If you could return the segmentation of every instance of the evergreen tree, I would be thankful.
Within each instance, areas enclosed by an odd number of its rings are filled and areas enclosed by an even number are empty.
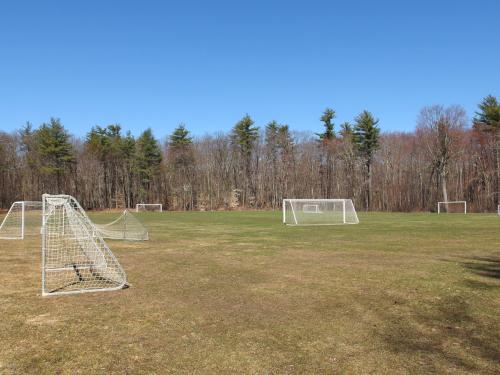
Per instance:
[[[319,137],[321,141],[329,141],[334,139],[335,137],[334,124],[332,120],[336,117],[336,114],[334,110],[330,108],[326,108],[321,117],[320,116],[320,121],[324,122],[325,131],[322,133],[317,134]]]
[[[234,149],[239,157],[241,163],[238,170],[243,171],[244,182],[243,201],[244,205],[247,201],[246,196],[248,192],[253,196],[255,195],[255,189],[252,182],[252,155],[255,148],[256,141],[258,138],[258,127],[254,127],[254,122],[251,117],[247,114],[239,121],[234,126],[231,133],[231,139]],[[238,185],[238,180],[234,182]]]
[[[186,129],[185,124],[180,124],[174,131],[170,136],[169,146],[175,148],[182,148],[186,146],[191,146],[193,142],[192,137],[190,137],[189,133],[190,132]]]
[[[40,171],[47,176],[56,175],[57,192],[61,192],[62,180],[63,175],[70,171],[75,162],[75,155],[72,144],[70,142],[70,136],[59,120],[55,118],[51,118],[49,123],[43,123],[36,132],[36,136],[37,152],[39,156],[41,166]]]
[[[148,195],[151,183],[154,177],[158,173],[162,158],[161,149],[150,128],[148,128],[141,134],[136,143],[136,163],[137,171],[139,175],[142,187],[140,194],[140,199],[145,199]]]
[[[379,120],[374,118],[372,114],[365,110],[355,118],[354,137],[354,141],[360,156],[364,161],[366,169],[367,179],[367,189],[365,197],[366,207],[368,209],[370,208],[372,191],[372,165],[375,152],[379,147],[380,130],[378,127]]]
[[[27,166],[31,169],[39,169],[39,157],[37,153],[36,137],[36,133],[33,129],[32,123],[27,122],[23,128],[19,131],[20,145],[20,150],[23,156]]]
[[[180,124],[169,137],[168,148],[168,154],[169,165],[173,175],[171,181],[172,185],[172,191],[175,192],[175,198],[172,203],[176,210],[180,208],[185,210],[194,208],[195,204],[195,194],[193,186],[195,161],[193,145],[193,140],[184,124]]]
[[[184,124],[180,124],[169,137],[169,159],[176,169],[183,168],[188,168],[194,164],[194,157],[192,145],[193,143],[192,137],[190,137],[189,132],[186,128]]]
[[[231,136],[233,143],[237,148],[241,155],[246,159],[251,156],[253,149],[254,151],[255,142],[258,137],[258,127],[254,127],[254,122],[251,117],[247,113],[241,120],[237,122],[233,128]]]
[[[345,122],[340,125],[341,130],[340,131],[340,135],[341,135],[343,139],[353,139],[354,137],[354,129],[352,125],[349,122]]]
[[[334,141],[336,137],[335,133],[333,119],[337,116],[334,110],[330,108],[326,108],[320,118],[324,125],[324,132],[318,134],[321,149],[320,158],[320,169],[322,190],[325,197],[330,197],[333,193],[333,187],[334,183],[333,179],[334,171]]]
[[[500,191],[500,104],[495,96],[487,95],[479,105],[479,111],[476,112],[476,115],[473,121],[475,128],[487,135],[490,141],[489,151],[493,161],[495,172],[493,178],[496,192]],[[500,202],[500,198],[499,194],[493,194],[493,204],[495,208]]]
[[[500,104],[497,100],[497,98],[489,94],[479,105],[479,111],[477,111],[474,120],[474,125],[484,131],[490,132],[491,131],[495,131],[500,129]]]
[[[277,156],[278,147],[279,139],[278,140],[279,134],[280,126],[277,122],[273,120],[266,125],[265,132],[265,140],[268,159],[274,164],[275,164]]]

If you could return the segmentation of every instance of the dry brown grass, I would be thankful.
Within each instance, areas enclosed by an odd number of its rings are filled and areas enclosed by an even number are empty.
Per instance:
[[[0,374],[298,374],[414,374],[419,373],[500,374],[500,240],[498,233],[500,218],[492,215],[364,214],[358,226],[312,227],[284,227],[279,224],[279,214],[272,212],[147,213],[142,218],[150,229],[151,241],[144,243],[108,242],[126,271],[132,287],[122,291],[47,298],[40,297],[39,239],[0,242]],[[113,215],[100,213],[93,216],[98,221],[105,221]]]

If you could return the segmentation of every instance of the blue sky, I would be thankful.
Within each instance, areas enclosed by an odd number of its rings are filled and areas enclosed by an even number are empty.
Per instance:
[[[0,130],[11,131],[29,121],[37,125],[53,116],[59,117],[71,133],[81,137],[94,125],[117,123],[136,134],[150,126],[159,139],[170,133],[182,121],[196,135],[229,130],[237,120],[248,112],[260,127],[274,119],[296,130],[320,131],[320,114],[327,105],[337,111],[336,123],[350,121],[365,108],[379,118],[383,131],[412,130],[421,106],[436,104],[459,104],[464,106],[471,118],[479,100],[488,94],[500,96],[500,29],[498,25],[500,1],[246,1],[46,1],[1,2],[0,10]]]

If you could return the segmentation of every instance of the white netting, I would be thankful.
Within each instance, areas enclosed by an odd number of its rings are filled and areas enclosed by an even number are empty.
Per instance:
[[[438,213],[455,213],[466,214],[467,212],[467,205],[466,201],[452,201],[448,202],[438,202]]]
[[[71,196],[60,196],[43,195],[43,204],[42,249],[42,295],[64,294],[122,289],[126,284],[126,275],[122,268],[77,201]]]
[[[94,224],[100,235],[104,238],[119,240],[135,240],[140,241],[149,239],[148,232],[141,222],[136,218],[126,209],[116,220],[108,224]]]
[[[283,202],[283,223],[290,225],[324,225],[347,224],[357,224],[359,221],[353,204],[350,199],[285,199]]]
[[[39,236],[42,222],[42,202],[26,201],[21,201],[17,202],[14,202],[7,214],[2,221],[0,227],[0,239],[24,239],[25,236],[38,235]]]
[[[162,212],[162,204],[136,204],[136,212],[148,212],[146,211],[153,212]]]

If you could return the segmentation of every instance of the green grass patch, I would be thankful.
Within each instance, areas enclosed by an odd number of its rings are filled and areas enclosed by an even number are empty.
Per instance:
[[[245,211],[241,212],[186,212],[142,213],[137,215],[150,231],[150,242],[107,241],[125,270],[132,287],[123,291],[44,298],[40,297],[40,239],[35,237],[22,241],[0,241],[0,374],[73,374],[77,373],[136,374],[148,373],[167,374],[328,374],[333,373],[414,374],[419,373],[500,374],[500,216],[478,214],[463,215],[360,213],[360,225],[301,227],[282,226],[280,212]],[[118,213],[92,213],[91,218],[100,223],[111,221]]]

